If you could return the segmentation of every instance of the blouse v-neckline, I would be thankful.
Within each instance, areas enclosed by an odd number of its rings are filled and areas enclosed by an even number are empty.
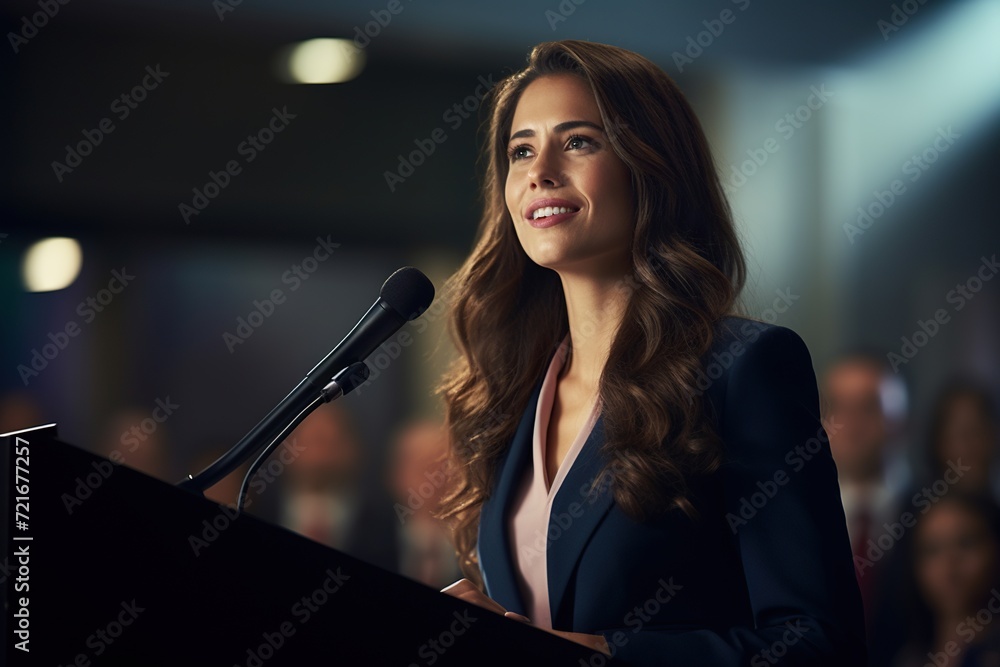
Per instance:
[[[549,480],[547,471],[546,458],[548,447],[548,431],[554,406],[559,377],[570,353],[570,339],[568,333],[558,347],[549,364],[541,389],[536,410],[532,452],[535,483],[540,485],[550,506],[561,485],[590,434],[599,414],[599,400],[597,396],[592,399],[589,414],[582,424],[565,456],[558,466],[553,478]]]

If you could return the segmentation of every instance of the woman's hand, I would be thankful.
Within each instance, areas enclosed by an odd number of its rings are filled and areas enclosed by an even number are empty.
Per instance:
[[[610,648],[606,640],[603,635],[594,635],[583,633],[561,631],[552,629],[540,628],[553,634],[582,645],[593,650],[598,651],[610,656]],[[532,624],[528,618],[520,614],[508,611],[504,615],[509,618],[515,619],[528,624]]]
[[[495,601],[482,593],[469,579],[463,578],[441,590],[442,593],[448,594],[502,615],[506,613],[505,609]]]

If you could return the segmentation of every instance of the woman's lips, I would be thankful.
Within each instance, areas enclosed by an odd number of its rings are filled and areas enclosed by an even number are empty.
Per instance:
[[[570,218],[578,213],[580,209],[574,209],[564,213],[554,213],[548,216],[539,218],[528,218],[527,221],[532,227],[539,228],[547,228],[561,223]]]
[[[533,227],[540,228],[549,227],[560,223],[581,210],[581,206],[567,199],[552,197],[544,197],[533,200],[524,211],[523,216]],[[545,217],[545,213],[550,214]]]

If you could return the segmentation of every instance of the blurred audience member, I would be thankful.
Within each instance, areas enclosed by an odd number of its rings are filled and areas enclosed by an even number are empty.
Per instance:
[[[930,431],[929,462],[931,479],[939,478],[954,462],[961,462],[963,472],[955,487],[964,491],[989,495],[1000,502],[1000,477],[997,473],[997,412],[992,394],[984,387],[974,381],[962,379],[951,382],[940,395],[933,410]]]
[[[390,489],[393,496],[398,530],[398,572],[439,590],[461,577],[448,529],[445,524],[434,516],[446,486],[447,434],[442,425],[432,422],[416,422],[404,428],[394,440],[388,472]]]
[[[389,510],[385,491],[365,482],[365,458],[363,448],[346,409],[335,403],[320,406],[302,422],[259,470],[251,485],[250,495],[254,502],[267,498],[267,491],[273,485],[277,486],[280,508],[277,523],[313,540],[383,568],[394,570],[392,536],[385,527]]]
[[[1000,509],[989,496],[968,494],[955,489],[932,505],[925,514],[920,515],[914,528],[913,548],[908,559],[907,591],[899,602],[899,612],[908,619],[906,641],[891,663],[893,667],[994,667],[1000,663],[1000,525]]]
[[[843,502],[870,634],[872,626],[874,600],[884,560],[873,558],[872,546],[885,531],[884,526],[898,520],[899,495],[906,481],[898,470],[893,468],[893,456],[899,448],[898,441],[905,420],[907,398],[904,384],[879,357],[859,353],[843,357],[831,366],[825,375],[823,388],[824,424],[830,439],[831,451],[837,465]]]
[[[340,550],[348,550],[355,536],[359,503],[362,454],[360,445],[345,411],[336,404],[321,405],[299,425],[281,447],[276,450],[258,472],[257,477],[268,485],[279,477],[281,490],[281,524],[290,529],[318,542]]]
[[[44,425],[42,411],[34,399],[25,392],[13,391],[0,396],[0,433],[6,433]]]

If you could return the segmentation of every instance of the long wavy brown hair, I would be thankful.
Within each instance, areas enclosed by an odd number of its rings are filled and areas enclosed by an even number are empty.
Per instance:
[[[696,378],[702,356],[712,344],[714,322],[733,311],[745,280],[745,262],[727,202],[701,125],[678,87],[664,71],[642,56],[616,47],[574,40],[541,43],[530,52],[527,67],[499,82],[486,97],[483,151],[483,212],[475,248],[445,288],[451,297],[450,332],[460,355],[440,384],[450,439],[451,485],[438,514],[450,522],[463,575],[481,584],[476,554],[479,515],[530,395],[569,326],[559,275],[530,261],[517,239],[504,194],[509,165],[506,149],[515,108],[525,88],[541,76],[569,73],[583,78],[593,91],[609,143],[630,170],[635,216],[630,273],[620,281],[628,302],[599,383],[605,438],[602,452],[607,462],[594,487],[607,483],[618,505],[636,520],[672,508],[697,516],[689,498],[692,478],[715,471],[721,460],[721,446],[704,418]]]

